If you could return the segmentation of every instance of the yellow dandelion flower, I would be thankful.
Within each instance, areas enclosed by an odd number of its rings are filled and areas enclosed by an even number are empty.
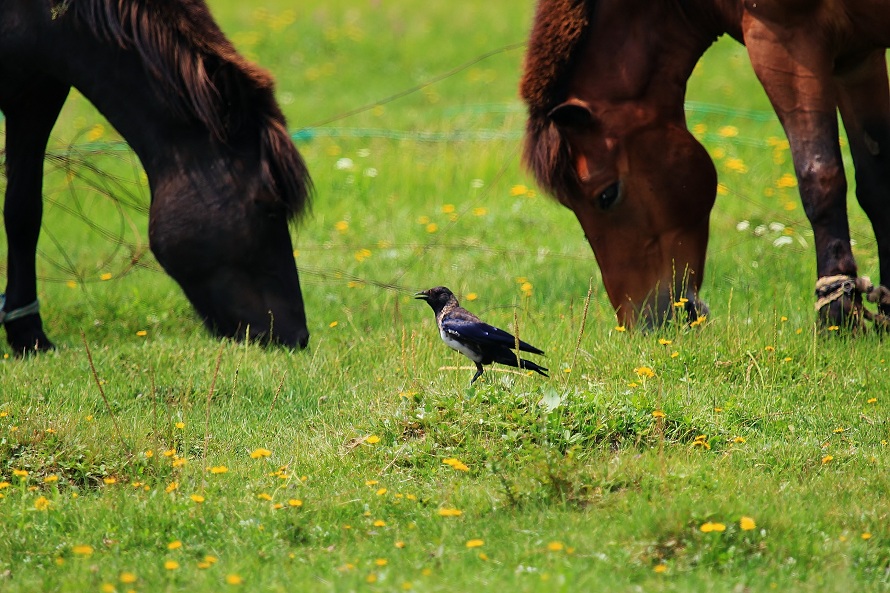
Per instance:
[[[137,574],[130,572],[122,572],[119,576],[119,581],[124,584],[131,584],[135,583],[138,579]]]
[[[510,195],[514,197],[523,195],[528,194],[529,188],[522,184],[518,184],[513,186],[510,190]]]
[[[378,484],[380,482],[377,480],[368,480],[365,482],[366,486],[373,486]]]
[[[488,211],[488,209],[484,207],[477,207],[472,210],[474,216],[481,217],[487,215]]]
[[[377,574],[375,573],[371,573],[367,575],[366,579],[365,579],[367,583],[372,584],[377,582],[378,578]]]
[[[640,367],[634,368],[634,371],[638,376],[646,378],[650,378],[655,376],[654,370],[647,366],[642,366]]]
[[[0,490],[7,488],[11,487],[11,483],[6,481],[0,481]]]
[[[179,540],[170,541],[167,545],[168,550],[174,550],[182,548],[183,543]]]
[[[100,587],[100,589],[101,593],[115,593],[116,590],[114,585],[110,583],[103,583]]]
[[[437,232],[439,228],[437,224],[435,223],[428,223],[425,228],[426,232],[432,234]]]
[[[700,528],[701,531],[706,533],[711,532],[724,532],[726,529],[726,525],[722,523],[714,522],[709,521],[701,525]]]
[[[739,444],[743,444],[747,441],[746,440],[744,437],[738,436],[733,439],[733,443]]]
[[[872,535],[872,534],[868,532],[865,532],[861,534],[861,539],[866,540],[871,539]]]
[[[154,452],[152,450],[148,450],[144,452],[144,456],[147,458],[151,458],[154,456]]]
[[[547,549],[550,551],[560,551],[564,550],[564,543],[557,541],[552,541],[547,544]]]
[[[270,450],[263,448],[257,448],[249,454],[252,459],[257,459],[269,457],[272,454]]]
[[[381,440],[379,436],[375,435],[368,435],[370,436],[366,437],[365,441],[370,444],[375,444],[379,442]]]
[[[257,495],[257,498],[261,500],[267,501],[271,501],[272,500],[272,496],[267,493],[264,492]]]
[[[679,356],[679,352],[677,351],[673,351],[670,356],[672,358],[676,358]]]
[[[179,486],[177,482],[171,482],[170,485],[169,483],[165,489],[165,493],[170,493],[176,490]]]
[[[484,544],[484,540],[480,539],[471,539],[466,542],[465,546],[468,548],[475,548],[482,547]]]
[[[58,482],[59,478],[57,475],[53,474],[54,475],[49,475],[44,478],[44,483],[53,483]]]
[[[46,497],[40,496],[35,500],[34,505],[35,509],[39,511],[45,511],[49,509],[51,503]]]
[[[462,515],[462,511],[458,509],[452,508],[438,508],[438,514],[443,517],[456,517]]]
[[[822,459],[821,463],[824,465],[824,464],[828,464],[830,462],[834,459],[832,455],[828,454],[830,455],[825,455]]]
[[[380,496],[384,495],[388,491],[387,488],[383,487],[381,488],[380,488],[376,491],[376,495]]]
[[[478,297],[477,293],[473,292],[472,292],[465,294],[465,300],[471,301],[475,301]]]
[[[163,456],[167,457],[171,457],[175,455],[176,453],[176,449],[170,449],[163,451]]]
[[[775,347],[769,345],[765,347],[764,350],[768,352],[773,352],[775,351]]]
[[[442,213],[449,214],[455,212],[456,208],[453,204],[444,204],[441,209]]]
[[[215,564],[218,560],[218,558],[212,555],[205,555],[204,560],[206,562],[211,565]]]
[[[690,327],[696,327],[705,323],[707,319],[707,315],[702,315],[695,319],[694,321],[690,322]]]
[[[205,502],[205,497],[198,494],[191,494],[190,499],[194,502],[198,504]]]
[[[110,279],[114,276],[110,273],[102,273],[100,276],[100,280],[105,281],[111,280]]]
[[[341,233],[344,233],[348,231],[349,227],[349,222],[344,220],[341,220],[334,224],[336,230]]]
[[[76,288],[78,285],[76,281],[72,280],[68,280],[65,285],[69,288]]]
[[[657,342],[661,345],[670,345],[672,344],[672,340],[664,339],[665,338],[660,338]]]
[[[832,325],[827,328],[828,331],[839,331],[840,327],[836,325]]]
[[[288,501],[288,505],[292,507],[299,507],[303,506],[303,501],[299,499],[289,499]]]
[[[13,470],[13,475],[20,478],[26,478],[29,474],[30,473],[26,470],[16,469]]]
[[[388,560],[383,558],[377,558],[379,559],[375,559],[374,564],[381,567],[385,566],[388,564]]]
[[[667,417],[666,416],[666,415],[662,410],[658,409],[652,412],[652,416],[659,419]]]
[[[386,526],[386,522],[378,519],[373,522],[373,526],[378,527],[382,527]]]
[[[403,549],[405,547],[405,543],[402,541],[396,541],[394,545],[395,545],[395,547],[399,549]]]
[[[173,560],[166,560],[163,565],[166,570],[170,571],[177,570],[180,566],[180,565],[177,561]]]
[[[877,402],[877,398],[873,397],[871,399],[870,397],[867,401],[868,404],[874,404]]]
[[[339,322],[335,320],[335,321],[330,322],[329,325],[330,328],[333,328],[337,326]]]
[[[209,469],[210,473],[215,474],[227,473],[229,469],[225,466],[220,465],[222,466],[214,466]]]
[[[240,575],[236,574],[228,574],[225,578],[227,584],[235,586],[242,585],[244,580]]]
[[[114,477],[105,477],[107,478],[103,478],[103,482],[107,485],[111,485],[116,483],[118,480]]]
[[[653,567],[653,571],[660,574],[666,572],[667,570],[667,565],[663,563],[659,563]]]
[[[617,332],[626,332],[626,327],[623,325],[617,325],[619,326],[615,326],[614,329]]]
[[[717,133],[721,136],[725,138],[735,137],[738,135],[739,131],[737,127],[729,125],[720,127]]]
[[[739,519],[740,521],[739,526],[741,530],[746,531],[752,530],[756,528],[756,524],[753,518],[744,516]]]
[[[797,186],[797,180],[795,176],[788,173],[784,173],[776,182],[776,187],[782,189],[788,189],[793,188]]]
[[[176,422],[174,426],[178,429],[181,430],[185,428],[185,423],[180,421],[178,422]]]
[[[74,555],[87,557],[92,555],[94,551],[94,547],[84,544],[73,546],[71,550]]]
[[[147,330],[139,330],[136,332],[136,336],[140,337],[144,337],[147,336]]]

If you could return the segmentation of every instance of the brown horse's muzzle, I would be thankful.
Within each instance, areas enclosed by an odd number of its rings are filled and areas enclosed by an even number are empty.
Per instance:
[[[621,323],[652,328],[681,314],[690,322],[707,313],[707,307],[698,297],[703,275],[708,237],[709,215],[716,195],[716,174],[712,161],[702,146],[681,126],[668,125],[663,127],[652,127],[622,138],[616,162],[618,193],[613,206],[605,210],[592,196],[585,196],[570,205],[578,218],[598,261],[607,293]],[[595,188],[597,197],[602,188]]]

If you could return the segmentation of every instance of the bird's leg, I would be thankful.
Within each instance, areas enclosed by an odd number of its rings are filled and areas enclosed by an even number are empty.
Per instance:
[[[481,363],[476,362],[477,371],[473,377],[470,383],[471,386],[481,375],[482,375],[484,371],[483,367]]]

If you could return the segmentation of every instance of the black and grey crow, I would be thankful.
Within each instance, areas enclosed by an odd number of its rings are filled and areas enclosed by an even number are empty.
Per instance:
[[[471,381],[471,385],[484,371],[482,366],[496,362],[501,364],[535,371],[547,377],[548,369],[528,360],[519,358],[513,350],[517,345],[517,339],[508,332],[483,322],[477,317],[460,306],[455,296],[447,287],[438,286],[415,294],[415,298],[426,300],[434,312],[442,340],[451,348],[463,354],[475,363],[477,370]],[[542,355],[543,351],[519,339],[518,344],[519,350]]]

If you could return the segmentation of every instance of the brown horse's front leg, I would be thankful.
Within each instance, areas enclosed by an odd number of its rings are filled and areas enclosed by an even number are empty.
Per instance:
[[[856,173],[856,193],[860,204],[872,223],[877,244],[880,263],[880,280],[885,285],[890,285],[890,98],[885,51],[882,49],[871,54],[839,77],[839,107],[847,133]],[[880,314],[890,315],[890,306],[877,299]]]
[[[44,153],[50,132],[68,92],[68,86],[49,80],[33,81],[12,80],[0,70],[0,107],[6,118],[6,157],[7,183],[4,207],[4,216],[8,245],[8,272],[7,287],[1,316],[6,329],[8,341],[16,354],[52,349],[53,345],[43,331],[42,321],[37,309],[35,256],[42,215],[42,185]]]
[[[788,137],[803,205],[814,232],[817,263],[817,278],[847,276],[856,278],[857,268],[852,252],[846,206],[847,187],[838,139],[837,110],[837,89],[833,79],[834,56],[829,53],[819,35],[805,27],[791,28],[780,23],[761,21],[758,14],[746,13],[743,19],[744,38],[754,70],[767,93]],[[859,323],[861,302],[858,292],[850,296],[844,295],[821,308],[820,320],[830,325]]]

